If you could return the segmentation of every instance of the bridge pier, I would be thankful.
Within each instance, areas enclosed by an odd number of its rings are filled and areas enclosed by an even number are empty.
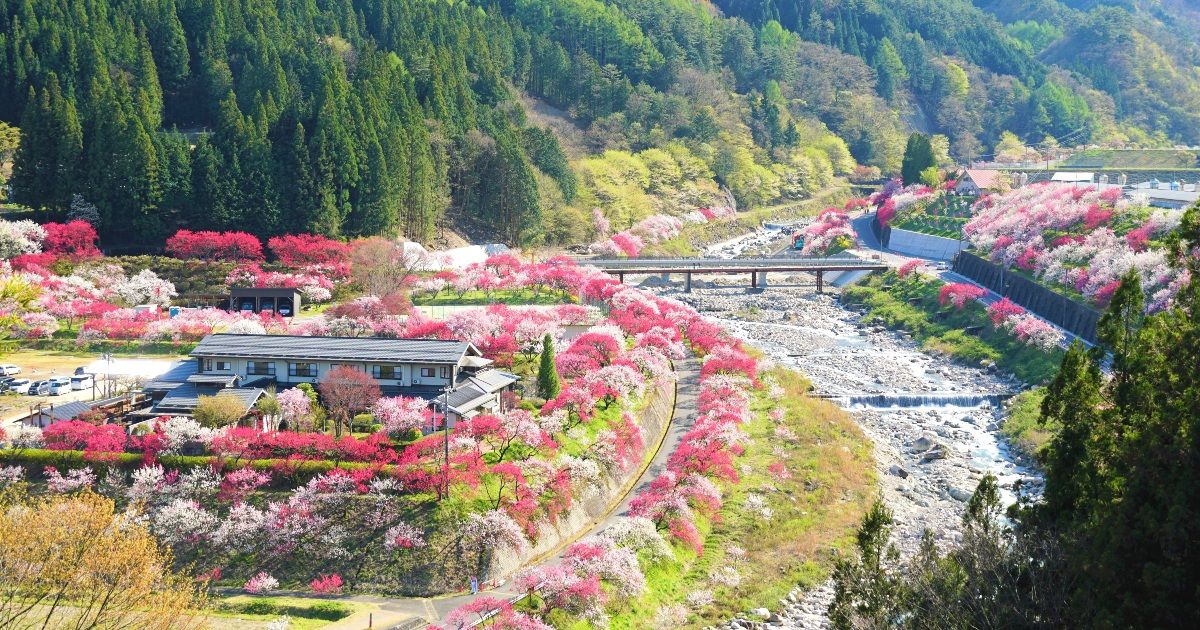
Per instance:
[[[823,277],[824,271],[819,270],[815,272],[816,276],[817,290],[818,294],[823,294]]]
[[[754,288],[758,287],[758,271],[751,271],[751,275],[750,288]]]
[[[692,292],[692,273],[688,271],[685,275],[686,280],[685,281],[685,292],[688,293]]]
[[[757,287],[763,289],[767,288],[768,284],[767,278],[768,272],[764,270],[760,272]]]
[[[623,284],[625,275],[623,272],[618,272],[618,278],[620,283]]]

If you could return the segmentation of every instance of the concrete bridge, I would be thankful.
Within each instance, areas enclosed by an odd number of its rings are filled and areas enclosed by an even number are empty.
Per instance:
[[[882,261],[866,260],[851,256],[834,257],[790,258],[750,258],[728,259],[678,258],[583,259],[580,264],[594,266],[612,275],[616,275],[623,283],[626,274],[662,274],[683,273],[686,278],[686,291],[691,291],[693,274],[734,274],[749,273],[751,288],[766,287],[767,274],[771,272],[802,272],[815,274],[818,293],[823,291],[825,272],[863,271],[885,271],[887,267]]]

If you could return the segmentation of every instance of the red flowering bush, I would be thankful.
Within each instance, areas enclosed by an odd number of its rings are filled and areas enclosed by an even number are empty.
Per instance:
[[[948,304],[952,304],[959,310],[963,309],[970,300],[974,300],[983,297],[987,293],[985,289],[970,283],[952,283],[941,287],[938,300],[940,305],[944,306]]]
[[[181,259],[221,260],[228,261],[261,261],[265,259],[261,242],[253,235],[242,232],[191,231],[184,229],[177,232],[166,241],[166,250],[169,255]]]
[[[395,453],[389,448],[387,436],[381,433],[373,434],[362,440],[349,436],[337,439],[330,435],[319,433],[300,433],[287,431],[265,432],[253,428],[238,427],[232,428],[213,438],[210,448],[213,454],[234,460],[257,459],[283,459],[318,460],[325,459],[339,461],[389,463],[395,460]]]
[[[1012,318],[1025,314],[1025,309],[1005,297],[987,307],[987,313],[993,325],[999,327]]]
[[[324,594],[337,594],[341,592],[343,585],[343,581],[339,574],[332,574],[326,575],[322,574],[316,579],[310,582],[310,586],[315,593]]]
[[[347,265],[350,248],[348,244],[321,236],[309,234],[275,236],[268,240],[268,247],[275,259],[281,263],[290,267],[327,266],[335,267]]]
[[[93,453],[119,453],[124,452],[128,439],[122,426],[114,424],[109,424],[97,426],[83,421],[72,420],[68,421],[53,423],[43,431],[43,438],[48,449],[53,450],[80,450]]]
[[[98,236],[94,227],[86,221],[76,220],[64,224],[58,223],[48,223],[41,225],[47,234],[43,244],[43,252],[57,256],[68,257],[75,261],[92,258],[96,258],[102,255],[96,245],[98,241]]]

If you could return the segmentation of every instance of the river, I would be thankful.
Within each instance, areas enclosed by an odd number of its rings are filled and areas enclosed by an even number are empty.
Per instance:
[[[658,292],[686,302],[725,325],[729,330],[780,363],[794,367],[811,379],[815,395],[827,397],[853,414],[866,435],[873,440],[880,492],[896,519],[892,538],[904,556],[915,552],[926,529],[930,529],[943,548],[961,541],[960,521],[965,504],[981,477],[990,472],[999,478],[1007,501],[1014,500],[1014,484],[1018,481],[1034,493],[1040,492],[1041,478],[997,433],[1003,417],[1003,401],[1023,388],[1015,378],[981,367],[965,367],[923,351],[902,334],[862,325],[858,314],[840,306],[832,295],[815,295],[811,286],[780,286],[813,282],[810,277],[771,279],[778,284],[759,294],[750,293],[733,278],[715,279],[724,286],[699,281],[693,293],[683,293],[678,284],[657,287]],[[828,626],[825,611],[832,596],[832,585],[828,583],[815,589],[794,592],[773,611],[769,628],[816,628]],[[732,620],[725,627],[748,627],[747,620]]]

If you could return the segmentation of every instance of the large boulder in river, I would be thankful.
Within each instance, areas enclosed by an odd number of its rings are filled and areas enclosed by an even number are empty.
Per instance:
[[[910,447],[915,452],[925,452],[936,446],[936,444],[929,436],[923,436],[913,441]]]

